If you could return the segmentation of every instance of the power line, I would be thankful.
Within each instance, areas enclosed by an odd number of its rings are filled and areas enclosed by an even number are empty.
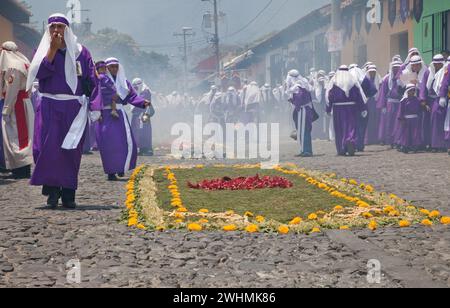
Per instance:
[[[236,35],[237,34],[238,34],[246,29],[255,21],[266,11],[271,4],[272,4],[273,0],[269,0],[269,1],[263,9],[251,20],[243,27],[237,31],[225,37],[226,38],[228,38]]]

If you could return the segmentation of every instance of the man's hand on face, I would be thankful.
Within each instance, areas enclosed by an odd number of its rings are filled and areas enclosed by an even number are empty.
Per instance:
[[[56,51],[64,47],[64,43],[62,35],[57,32],[53,32],[52,34],[51,41],[51,49],[54,51]]]

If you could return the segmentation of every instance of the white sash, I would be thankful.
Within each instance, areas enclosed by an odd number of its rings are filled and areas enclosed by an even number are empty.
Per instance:
[[[78,100],[81,105],[81,107],[77,115],[72,123],[70,128],[66,136],[62,145],[62,148],[66,150],[73,150],[78,148],[80,142],[86,128],[87,123],[88,119],[88,101],[86,96],[78,96],[62,94],[53,94],[41,93],[42,97],[45,97],[54,100],[66,101],[73,100]]]
[[[448,104],[447,108],[447,112],[446,117],[444,129],[446,132],[450,132],[450,104]]]

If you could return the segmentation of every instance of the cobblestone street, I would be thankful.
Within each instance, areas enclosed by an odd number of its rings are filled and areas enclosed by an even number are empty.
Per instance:
[[[111,183],[106,181],[99,156],[95,154],[83,158],[79,189],[77,199],[79,206],[75,211],[62,210],[52,211],[43,208],[45,201],[38,188],[28,186],[26,181],[0,180],[0,286],[19,287],[270,287],[450,287],[450,228],[443,226],[429,228],[418,226],[403,229],[389,228],[372,232],[368,230],[350,231],[331,231],[312,236],[227,233],[201,233],[191,234],[179,232],[151,233],[130,229],[118,223],[125,196],[125,181]],[[450,155],[425,153],[407,155],[375,145],[353,158],[337,157],[333,143],[315,142],[315,158],[295,158],[295,143],[281,144],[283,162],[293,162],[305,168],[337,173],[341,177],[353,178],[359,181],[372,184],[377,190],[393,193],[428,209],[437,209],[446,215],[450,215]],[[79,258],[81,265],[82,284],[77,285],[68,284],[66,262]],[[367,280],[367,262],[372,259],[380,260],[383,274],[381,284],[369,284]],[[139,163],[163,164],[176,163],[157,151],[157,157],[140,159]]]

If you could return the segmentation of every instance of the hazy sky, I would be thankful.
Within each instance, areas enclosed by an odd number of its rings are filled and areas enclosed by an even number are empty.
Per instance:
[[[91,12],[83,12],[83,19],[88,16],[93,23],[94,30],[107,27],[115,28],[122,32],[130,34],[142,45],[151,45],[147,48],[164,53],[176,53],[178,48],[173,46],[181,40],[173,36],[173,32],[179,32],[183,26],[193,27],[197,35],[192,39],[195,43],[194,48],[205,46],[204,34],[201,29],[202,17],[205,12],[212,9],[211,3],[198,0],[81,0],[83,10],[88,8]],[[235,35],[222,39],[223,42],[245,45],[270,32],[284,28],[309,12],[313,9],[320,7],[329,2],[329,0],[272,0],[270,6],[249,27]],[[226,14],[226,18],[220,23],[222,37],[229,35],[238,31],[257,15],[271,0],[219,0],[219,9]],[[66,6],[67,0],[24,0],[31,5],[34,16],[32,20],[40,25],[52,12],[67,12]]]

